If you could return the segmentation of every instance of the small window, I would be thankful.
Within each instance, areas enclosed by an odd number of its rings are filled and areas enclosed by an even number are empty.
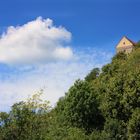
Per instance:
[[[122,43],[125,45],[125,42]]]

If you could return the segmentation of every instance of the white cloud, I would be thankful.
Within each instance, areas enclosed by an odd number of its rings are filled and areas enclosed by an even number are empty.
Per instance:
[[[96,49],[91,47],[87,49],[87,46],[86,49],[80,48],[76,48],[78,49],[74,51],[75,56],[77,56],[76,59],[72,59],[71,61],[60,61],[44,64],[46,65],[40,65],[30,69],[28,68],[23,69],[19,69],[19,70],[18,74],[12,72],[8,74],[8,78],[4,80],[0,80],[0,111],[2,110],[4,111],[8,109],[12,105],[16,102],[23,100],[34,93],[34,92],[39,90],[40,89],[45,87],[44,95],[44,99],[51,101],[51,105],[53,105],[57,102],[60,97],[64,96],[64,93],[67,92],[70,87],[74,82],[76,79],[81,78],[81,79],[85,77],[87,73],[89,73],[92,68],[96,67],[100,67],[104,64],[108,62],[112,56],[112,54],[107,52],[105,52],[102,50]]]
[[[14,27],[12,26],[7,29],[6,33],[3,33],[3,34],[0,39],[0,62],[3,63],[13,65],[17,64],[19,65],[24,64],[28,65],[33,64],[44,63],[50,61],[62,60],[66,60],[70,59],[73,55],[72,48],[66,45],[71,39],[71,33],[64,28],[60,26],[61,27],[57,27],[53,25],[53,21],[50,19],[43,19],[39,16],[36,20],[29,22],[26,25]]]
[[[6,33],[3,34],[0,39],[0,111],[5,111],[9,110],[10,106],[17,102],[23,100],[35,92],[44,87],[45,87],[44,98],[50,101],[53,106],[61,96],[64,96],[64,94],[74,82],[76,79],[85,77],[87,73],[89,73],[92,68],[96,67],[100,67],[104,64],[109,61],[112,56],[112,54],[103,50],[90,47],[76,47],[74,51],[70,47],[66,45],[71,41],[71,33],[61,26],[57,27],[53,25],[53,21],[49,19],[43,19],[39,17],[35,20],[28,23],[22,26],[14,27],[9,27]],[[61,60],[70,60],[68,61],[59,61]],[[37,64],[44,64],[42,65],[35,65]]]

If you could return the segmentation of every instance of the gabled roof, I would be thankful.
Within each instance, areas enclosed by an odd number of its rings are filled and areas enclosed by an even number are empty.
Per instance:
[[[119,47],[120,48],[119,44],[120,44],[123,39],[128,40],[129,41],[131,45],[135,46],[136,44],[136,43],[128,38],[129,37],[123,36],[119,42],[116,46],[117,49]]]
[[[136,45],[136,43],[128,38],[129,37],[123,36],[128,40],[134,45]]]

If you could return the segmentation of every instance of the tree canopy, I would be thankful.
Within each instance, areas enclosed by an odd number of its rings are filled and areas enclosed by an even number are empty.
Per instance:
[[[116,54],[112,59],[111,63],[104,66],[100,69],[95,67],[83,80],[76,80],[75,82],[66,93],[64,97],[60,98],[55,107],[51,108],[48,101],[44,101],[40,99],[40,94],[35,95],[31,98],[26,101],[19,102],[14,104],[9,112],[0,112],[0,140],[105,140],[103,139],[112,140],[140,140],[140,50],[139,43],[134,51],[131,54],[127,55],[123,53]]]

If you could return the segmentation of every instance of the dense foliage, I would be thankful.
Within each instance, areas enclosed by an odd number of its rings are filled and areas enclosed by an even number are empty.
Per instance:
[[[132,53],[127,55],[123,53],[120,53],[113,57],[111,63],[106,65],[101,69],[95,68],[86,76],[84,80],[77,80],[74,84],[65,95],[64,97],[60,98],[55,108],[51,109],[48,102],[41,100],[39,94],[35,95],[31,98],[24,102],[17,103],[13,105],[10,112],[0,112],[0,140],[139,140],[140,138],[140,47],[139,43],[136,49]]]

